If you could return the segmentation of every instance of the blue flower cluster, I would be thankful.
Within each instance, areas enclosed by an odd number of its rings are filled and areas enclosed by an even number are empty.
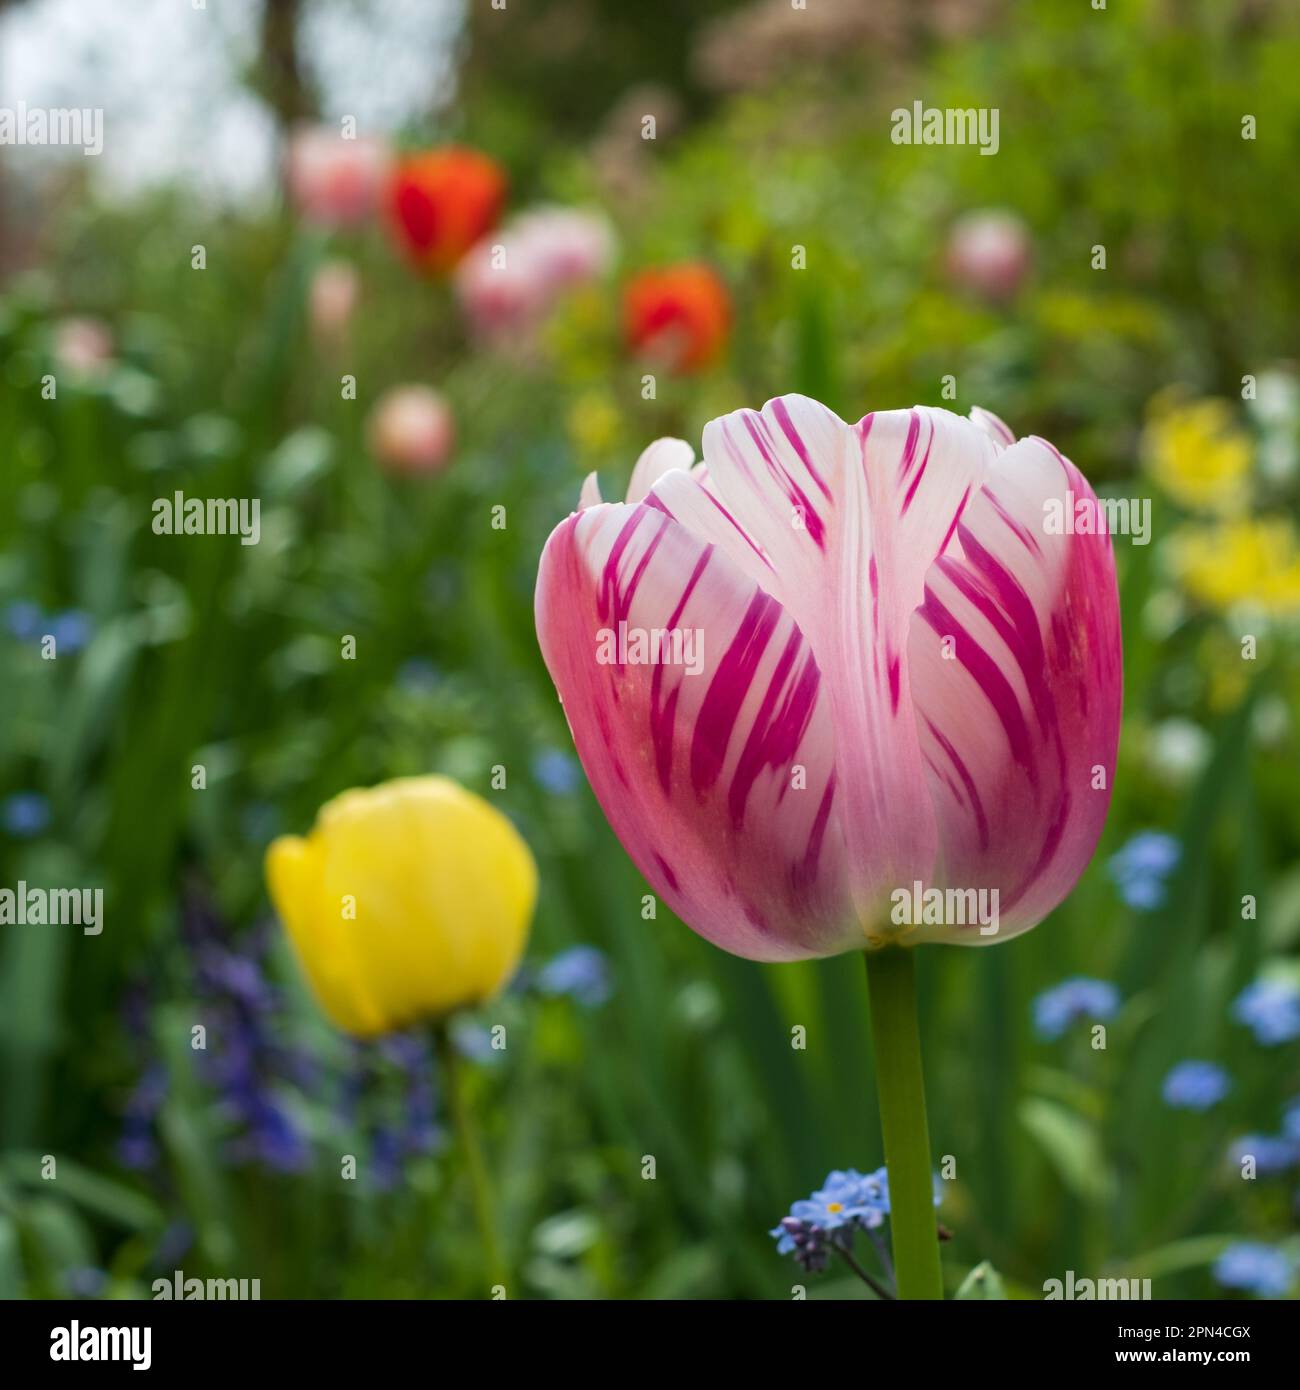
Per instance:
[[[9,795],[0,805],[0,822],[6,834],[16,839],[29,839],[37,837],[47,829],[51,820],[51,812],[48,800],[38,792],[24,791]]]
[[[1260,1242],[1238,1242],[1224,1250],[1213,1267],[1214,1278],[1224,1287],[1250,1292],[1262,1297],[1281,1298],[1288,1292],[1294,1277],[1294,1268],[1291,1259],[1282,1251]]]
[[[1167,883],[1181,857],[1181,846],[1175,837],[1160,831],[1143,831],[1132,837],[1109,861],[1108,870],[1124,902],[1136,911],[1153,911],[1164,905],[1167,897]]]
[[[1162,1093],[1165,1103],[1172,1108],[1202,1111],[1210,1109],[1225,1097],[1231,1089],[1231,1082],[1225,1070],[1212,1062],[1197,1060],[1188,1060],[1179,1063],[1170,1070],[1164,1081]]]
[[[1275,1046],[1300,1037],[1300,987],[1288,980],[1266,978],[1255,981],[1240,993],[1232,1005],[1232,1018],[1249,1027],[1260,1045]]]
[[[1245,1135],[1230,1146],[1228,1156],[1234,1167],[1240,1168],[1247,1158],[1253,1159],[1255,1175],[1262,1177],[1278,1176],[1300,1167],[1300,1096],[1290,1102],[1285,1109],[1279,1135],[1267,1135],[1254,1133]]]
[[[810,1272],[819,1272],[826,1268],[832,1251],[850,1252],[855,1231],[874,1235],[883,1224],[890,1211],[888,1171],[883,1167],[865,1175],[853,1169],[831,1171],[821,1188],[813,1192],[809,1198],[793,1202],[789,1213],[769,1233],[777,1242],[777,1254],[791,1255],[802,1268]],[[941,1185],[936,1176],[934,1201],[937,1208],[941,1199]]]
[[[1084,977],[1074,977],[1038,995],[1033,1002],[1035,1027],[1040,1037],[1051,1041],[1061,1037],[1070,1025],[1082,1019],[1107,1020],[1118,1011],[1120,1000],[1119,991],[1112,983]]]
[[[57,654],[61,656],[75,653],[86,646],[94,632],[90,617],[80,610],[72,609],[46,615],[37,604],[24,600],[9,603],[4,611],[4,626],[15,639],[26,642],[38,640],[49,634],[55,639]]]
[[[599,1007],[609,999],[613,989],[608,958],[597,948],[587,945],[578,945],[562,951],[540,966],[530,964],[519,971],[511,984],[511,991],[524,994],[534,993],[546,998],[567,998],[587,1009]]]

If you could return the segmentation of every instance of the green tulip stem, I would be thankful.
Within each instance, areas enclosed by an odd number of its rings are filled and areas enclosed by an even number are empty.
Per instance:
[[[438,1024],[434,1030],[435,1045],[442,1073],[447,1105],[469,1183],[474,1214],[491,1284],[506,1287],[505,1268],[498,1234],[490,1181],[479,1142],[474,1117],[464,1095],[459,1058],[445,1024]]]
[[[890,947],[866,953],[872,1033],[889,1190],[892,1241],[898,1298],[906,1300],[943,1299],[943,1290],[933,1192],[933,1180],[921,1058],[913,949]]]

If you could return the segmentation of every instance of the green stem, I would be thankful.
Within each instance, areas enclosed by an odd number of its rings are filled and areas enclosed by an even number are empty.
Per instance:
[[[483,1159],[473,1115],[466,1103],[461,1083],[460,1062],[445,1024],[438,1024],[434,1030],[435,1045],[442,1072],[447,1106],[470,1185],[473,1208],[491,1284],[506,1285],[505,1267],[497,1231],[489,1176]]]
[[[913,949],[889,947],[867,954],[871,1022],[889,1189],[892,1238],[898,1297],[905,1300],[942,1299],[943,1292],[918,1024]]]

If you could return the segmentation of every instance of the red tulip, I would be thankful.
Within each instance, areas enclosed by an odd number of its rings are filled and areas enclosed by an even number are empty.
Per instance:
[[[703,264],[683,264],[641,272],[628,281],[624,294],[625,337],[631,349],[680,373],[696,372],[716,361],[725,346],[731,323],[731,300],[726,288],[715,272]]]
[[[393,231],[403,251],[416,266],[432,273],[444,274],[450,271],[467,251],[498,222],[506,194],[506,176],[494,161],[477,151],[455,147],[444,147],[401,159],[394,170],[388,193],[389,216]]]
[[[627,502],[604,504],[590,479],[579,510],[554,529],[541,560],[536,593],[537,634],[587,776],[613,828],[656,893],[699,934],[733,953],[762,961],[816,957],[898,941],[988,944],[1030,929],[1065,897],[1088,862],[1104,823],[1115,769],[1122,691],[1118,596],[1110,536],[1055,528],[1052,514],[1096,497],[1084,476],[1045,439],[1016,440],[997,417],[922,407],[873,413],[852,426],[806,397],[789,396],[712,421],[704,432],[702,465],[682,441],[658,441],[639,461]],[[999,894],[994,935],[970,922],[896,915],[915,888]]]

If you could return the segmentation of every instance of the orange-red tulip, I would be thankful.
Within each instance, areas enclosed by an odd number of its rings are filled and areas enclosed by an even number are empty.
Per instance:
[[[674,371],[686,373],[701,370],[716,360],[725,346],[731,324],[731,303],[728,291],[716,273],[706,265],[689,263],[640,272],[629,281],[624,290],[624,323],[626,340],[632,351],[653,358]]]
[[[446,274],[471,247],[498,222],[506,194],[506,175],[494,161],[477,151],[456,147],[445,147],[399,159],[390,182],[388,198],[389,217],[397,240],[407,257],[421,269],[437,274]]]

